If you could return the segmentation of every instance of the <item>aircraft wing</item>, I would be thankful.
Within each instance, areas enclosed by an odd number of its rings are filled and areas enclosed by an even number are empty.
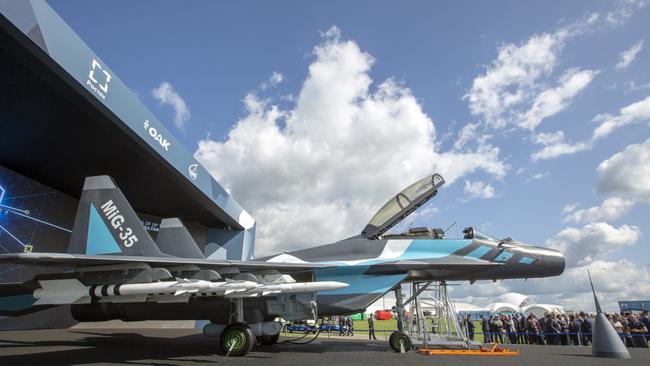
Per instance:
[[[45,266],[68,266],[72,268],[78,268],[94,266],[139,263],[147,264],[153,268],[162,267],[188,265],[193,265],[203,269],[213,269],[232,268],[244,272],[274,270],[281,272],[300,272],[329,267],[330,265],[303,262],[301,263],[284,263],[249,261],[238,261],[216,260],[170,257],[157,257],[114,255],[92,255],[57,253],[14,253],[0,255],[0,264],[15,264]]]

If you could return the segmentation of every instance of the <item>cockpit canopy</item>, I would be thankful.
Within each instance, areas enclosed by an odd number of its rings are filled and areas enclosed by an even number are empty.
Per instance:
[[[415,210],[437,194],[437,190],[445,183],[444,179],[438,174],[434,174],[426,177],[409,186],[392,198],[376,213],[362,232],[362,236],[369,239],[376,239],[391,228],[396,225]]]

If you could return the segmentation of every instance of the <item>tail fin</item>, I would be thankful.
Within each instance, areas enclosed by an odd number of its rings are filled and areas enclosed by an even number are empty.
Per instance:
[[[163,253],[174,256],[184,258],[189,258],[204,259],[204,256],[193,238],[187,229],[183,224],[179,218],[168,218],[162,220],[157,237],[156,244]]]
[[[69,253],[93,255],[102,254],[120,254],[134,256],[161,256],[161,252],[156,246],[151,237],[146,231],[139,218],[110,176],[94,176],[86,178],[77,211],[69,246]]]

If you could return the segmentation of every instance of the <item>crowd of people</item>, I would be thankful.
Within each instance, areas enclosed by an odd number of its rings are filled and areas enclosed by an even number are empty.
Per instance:
[[[339,335],[342,336],[353,336],[354,334],[354,322],[350,316],[339,316],[338,319],[339,331]]]
[[[520,314],[507,315],[507,314],[486,316],[481,315],[479,320],[485,343],[498,343],[556,345],[591,345],[594,317],[581,312],[580,313],[567,315],[566,314],[546,313],[540,318],[531,313],[527,316]],[[650,341],[650,317],[647,310],[638,316],[631,313],[606,314],[607,318],[618,333],[624,343],[629,347],[639,347],[648,348],[648,341]],[[463,320],[463,324],[471,340],[474,340],[475,326],[471,316],[467,315]]]

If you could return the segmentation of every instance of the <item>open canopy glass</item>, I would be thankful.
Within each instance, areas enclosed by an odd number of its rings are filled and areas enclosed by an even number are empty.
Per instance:
[[[414,183],[403,190],[391,199],[376,213],[362,232],[362,236],[372,239],[375,239],[394,226],[420,206],[425,203],[437,193],[438,188],[445,183],[444,179],[438,174],[434,174],[426,177]]]

